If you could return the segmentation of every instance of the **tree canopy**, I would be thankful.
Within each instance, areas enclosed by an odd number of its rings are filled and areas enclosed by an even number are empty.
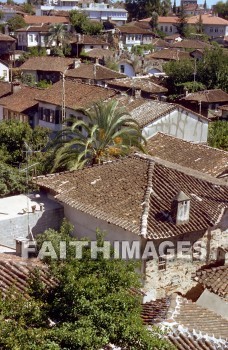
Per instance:
[[[95,22],[91,21],[85,13],[77,11],[78,10],[71,10],[69,13],[70,21],[74,28],[77,33],[92,35],[96,35],[100,33],[103,28],[103,25],[99,22]]]
[[[128,154],[133,146],[143,151],[144,149],[142,143],[146,141],[142,136],[141,131],[136,121],[129,116],[124,109],[118,107],[118,101],[111,101],[106,103],[96,103],[89,111],[81,109],[77,110],[87,118],[87,122],[80,120],[72,120],[72,126],[64,128],[57,136],[53,144],[55,155],[55,160],[53,170],[61,168],[74,169],[80,168],[86,165],[94,165],[108,159]]]
[[[209,124],[208,143],[211,147],[214,147],[222,149],[226,151],[228,151],[228,125],[227,121],[217,121]]]
[[[167,16],[171,8],[171,1],[169,0],[126,0],[125,5],[126,9],[128,12],[129,16],[129,20],[137,20],[150,17],[152,16],[153,12],[156,12],[158,15]]]
[[[14,17],[10,18],[7,22],[9,28],[10,29],[8,30],[13,32],[17,30],[18,29],[26,27],[26,22],[25,22],[23,17],[20,15],[15,15]]]
[[[1,315],[0,330],[0,347],[6,350],[58,350],[62,349],[81,350],[97,350],[111,343],[124,349],[139,350],[155,349],[160,350],[173,350],[172,345],[162,337],[160,332],[154,327],[150,332],[143,325],[141,317],[141,304],[139,295],[132,293],[131,289],[140,287],[139,275],[135,271],[136,266],[134,262],[115,259],[104,259],[103,254],[99,253],[96,259],[91,259],[90,248],[83,247],[82,259],[76,259],[71,255],[64,261],[56,260],[48,265],[52,275],[58,283],[51,288],[47,288],[40,280],[40,273],[38,268],[30,278],[29,299],[25,300],[22,296],[11,291],[6,298],[0,298],[0,311]],[[68,237],[72,227],[65,222],[59,232],[48,230],[43,236],[39,236],[39,242],[48,239],[53,242],[53,246],[57,247],[59,242],[65,240],[72,241],[76,239]],[[102,247],[103,241],[103,235],[98,233],[97,238],[98,246]]]
[[[221,17],[225,19],[228,19],[228,0],[225,1],[227,2],[219,1],[214,5],[214,11],[219,15],[217,16]]]

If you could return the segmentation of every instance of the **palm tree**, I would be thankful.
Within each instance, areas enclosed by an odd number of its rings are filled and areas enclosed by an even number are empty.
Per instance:
[[[62,48],[69,40],[69,36],[70,36],[68,31],[66,25],[62,24],[54,24],[56,25],[51,25],[48,36],[47,40],[47,44],[50,46],[51,46],[56,43],[56,46]]]
[[[138,123],[133,119],[122,108],[118,108],[118,101],[111,101],[107,103],[96,103],[91,110],[87,111],[83,109],[76,109],[87,117],[88,122],[80,121],[73,121],[71,127],[67,127],[58,134],[53,143],[55,158],[52,171],[59,169],[64,169],[73,170],[81,168],[87,165],[99,164],[103,161],[128,154],[133,147],[144,152],[144,145],[146,142],[142,135]]]

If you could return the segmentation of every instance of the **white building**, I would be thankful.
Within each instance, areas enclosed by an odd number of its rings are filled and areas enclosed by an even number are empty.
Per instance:
[[[45,24],[41,24],[41,25],[28,26],[27,28],[17,29],[16,33],[18,40],[18,49],[23,50],[27,50],[28,48],[37,47],[46,47],[48,46],[46,41],[45,41],[48,35],[49,31],[49,26]],[[52,46],[55,46],[55,43],[53,41]]]
[[[9,82],[9,69],[8,64],[0,60],[0,80],[2,80],[8,82]]]
[[[86,13],[90,20],[104,21],[110,20],[115,22],[120,25],[126,23],[128,14],[126,10],[121,8],[115,8],[109,4],[101,3],[97,3],[83,4],[82,6],[78,6],[78,1],[68,1],[48,0],[45,5],[41,5],[39,9],[36,10],[36,15],[40,16],[48,14],[51,10],[60,11],[66,11],[75,10]]]

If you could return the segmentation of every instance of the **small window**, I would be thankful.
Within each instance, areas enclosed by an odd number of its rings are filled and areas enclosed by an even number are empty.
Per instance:
[[[158,270],[161,271],[166,270],[166,258],[164,256],[160,256],[158,259]]]
[[[165,26],[165,32],[168,32],[168,26]]]
[[[29,35],[29,41],[32,42],[33,42],[33,35]]]
[[[93,49],[95,47],[92,45],[90,45],[90,49]]]
[[[210,32],[213,32],[213,28],[211,26],[210,28]]]
[[[218,28],[214,28],[216,29],[213,31],[218,32]]]
[[[120,65],[120,72],[123,73],[125,72],[125,66],[124,65]]]
[[[162,27],[161,25],[160,30],[163,31],[163,26]]]
[[[172,26],[170,26],[170,32],[172,32]]]

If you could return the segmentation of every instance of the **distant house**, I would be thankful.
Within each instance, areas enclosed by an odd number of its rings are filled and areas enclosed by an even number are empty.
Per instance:
[[[198,40],[188,39],[184,39],[184,40],[177,42],[172,43],[171,46],[173,48],[177,48],[182,50],[197,49],[203,50],[211,48],[211,45],[205,42]]]
[[[174,248],[174,256],[169,259],[167,250],[159,251],[159,257],[149,255],[142,261],[140,255],[136,255],[142,263],[145,278],[144,283],[144,289],[158,298],[170,295],[175,291],[184,294],[195,284],[191,279],[192,274],[204,265],[213,262],[217,262],[218,243],[227,245],[225,232],[227,228],[228,213],[227,209],[228,189],[223,181],[215,178],[166,161],[143,154],[136,154],[132,156],[108,162],[98,166],[72,172],[68,172],[38,177],[36,183],[53,198],[63,204],[65,217],[75,226],[74,234],[78,237],[88,237],[93,240],[96,236],[96,227],[106,231],[105,239],[112,242],[119,241],[121,246],[123,241],[130,244],[139,242],[142,252],[147,242],[154,245],[156,252],[161,242],[165,244],[171,241]],[[179,249],[176,242],[188,242],[189,252],[188,258],[175,258]],[[202,259],[197,259],[198,254],[193,250],[196,243],[202,242],[205,250],[202,254]]]
[[[212,38],[228,36],[228,21],[224,19],[211,14],[202,14],[201,17],[203,26],[204,34],[205,34]],[[178,21],[178,17],[176,16],[159,16],[158,19],[158,29],[165,33],[167,35],[172,35],[177,33],[178,32],[177,27]],[[190,16],[187,18],[187,22],[189,25],[196,26],[199,21],[200,17],[199,15],[195,16]],[[152,19],[151,18],[147,18],[140,21],[148,22]]]
[[[23,50],[26,51],[30,48],[35,47],[47,47],[46,39],[47,39],[49,31],[49,26],[46,24],[41,24],[39,25],[31,25],[25,28],[22,28],[15,31],[18,40],[18,44],[17,45],[19,50]],[[54,47],[54,42],[53,45]]]
[[[10,56],[14,51],[16,47],[16,39],[8,35],[7,35],[0,33],[0,59],[4,60],[8,60]]]
[[[158,101],[151,100],[139,99],[138,104],[134,105],[135,101],[132,101],[134,108],[130,110],[131,115],[139,124],[146,139],[150,138],[158,132],[162,132],[167,134],[172,135],[187,141],[191,141],[199,143],[207,143],[208,125],[208,119],[180,105]],[[129,106],[125,103],[126,108]]]
[[[18,85],[14,83],[13,90],[13,94],[7,96],[0,99],[0,120],[9,120],[14,119],[22,121],[27,122],[33,127],[38,124],[37,119],[38,121],[38,101],[34,99],[37,98],[42,91],[43,90],[32,87]]]
[[[228,180],[228,152],[219,149],[196,143],[186,141],[177,137],[159,132],[147,140],[147,146],[146,146],[148,154],[171,162],[195,170],[205,173],[212,176],[217,177]]]
[[[106,86],[109,81],[113,79],[122,79],[126,77],[125,75],[98,64],[94,63],[96,64],[79,63],[77,67],[74,69],[67,70],[66,77],[68,79],[84,82],[86,83],[90,83],[102,86]]]
[[[114,51],[102,48],[94,48],[86,52],[86,54],[85,58],[88,59],[93,62],[99,63],[103,65],[104,65],[107,60],[114,60],[115,58],[115,53]]]
[[[228,94],[222,90],[220,89],[213,89],[211,90],[207,90],[201,91],[194,93],[190,93],[186,96],[182,98],[181,98],[180,102],[192,110],[199,112],[201,115],[201,113],[207,117],[210,117],[210,111],[214,112],[214,111],[218,110],[219,107],[227,103],[228,103]]]
[[[50,56],[45,56],[41,57],[32,57],[28,59],[25,63],[20,66],[20,70],[24,76],[28,74],[33,76],[35,82],[42,80],[46,80],[54,83],[60,80],[61,74],[65,72],[69,69],[74,67],[77,61],[72,58],[58,57]]]
[[[103,49],[107,50],[109,48],[109,44],[101,37],[97,36],[93,36],[81,34],[77,34],[75,39],[71,40],[72,54],[77,56],[78,58],[82,52],[83,51],[86,53],[93,49]]]
[[[140,27],[127,24],[127,25],[119,27],[118,26],[116,30],[119,36],[119,48],[122,49],[126,48],[130,51],[133,46],[136,46],[146,44],[151,44],[152,40],[155,36],[151,29],[140,28]]]
[[[65,115],[66,119],[73,117],[80,120],[87,120],[85,116],[81,113],[75,110],[78,108],[83,108],[87,109],[92,106],[94,102],[104,101],[114,97],[117,93],[113,90],[98,86],[91,85],[70,80],[65,80]],[[63,127],[63,107],[62,109],[63,101],[63,86],[61,81],[55,84],[51,87],[42,91],[38,97],[36,102],[39,102],[39,118],[38,125],[46,127],[50,129],[54,132],[61,130]]]
[[[49,16],[45,15],[41,16],[35,15],[37,16],[31,15],[25,15],[24,18],[25,23],[28,25],[39,25],[44,24],[42,25],[59,24],[69,24],[69,19],[68,17],[60,16]]]
[[[136,67],[132,61],[126,58],[120,58],[118,61],[119,72],[124,74],[128,76],[129,77],[133,77],[135,76],[137,71],[136,72]]]
[[[1,60],[0,61],[0,80],[2,80],[8,82],[9,82],[9,67],[7,63]]]
[[[126,93],[131,96],[141,96],[147,98],[158,99],[163,95],[167,93],[169,91],[165,87],[155,84],[150,78],[142,76],[140,77],[139,75],[139,77],[119,79],[115,79],[113,80],[107,81],[107,85],[111,88],[113,88]]]

